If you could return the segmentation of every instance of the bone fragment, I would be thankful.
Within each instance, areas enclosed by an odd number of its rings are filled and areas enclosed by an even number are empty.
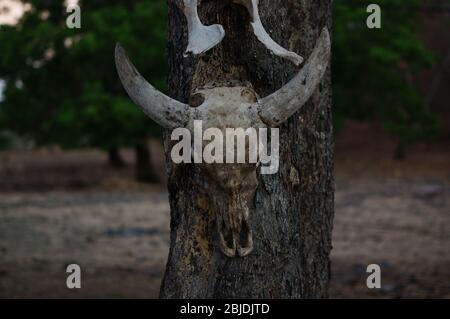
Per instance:
[[[203,25],[199,18],[197,9],[198,5],[198,0],[184,0],[184,6],[183,10],[187,20],[189,41],[185,54],[185,57],[191,54],[198,55],[207,51],[214,47],[221,42],[225,35],[225,31],[221,25],[216,24],[209,26]]]
[[[234,0],[235,3],[243,5],[247,8],[252,19],[251,25],[255,34],[259,41],[263,43],[269,51],[270,50],[273,54],[289,60],[297,66],[303,62],[303,58],[294,52],[288,50],[282,47],[273,40],[264,28],[264,27],[260,18],[258,6],[260,0]]]

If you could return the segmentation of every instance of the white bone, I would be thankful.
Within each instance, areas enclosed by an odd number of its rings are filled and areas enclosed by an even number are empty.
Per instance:
[[[157,90],[144,79],[129,60],[123,48],[117,43],[115,52],[116,66],[121,81],[128,94],[131,98],[143,111],[149,117],[162,126],[169,129],[174,129],[179,127],[183,127],[188,123],[190,110],[188,105],[179,102],[165,95]]]
[[[331,44],[328,30],[324,27],[313,51],[306,64],[293,79],[277,91],[259,101],[259,114],[262,121],[270,126],[277,126],[284,122],[288,119],[304,105],[315,91],[323,77],[325,73],[329,63],[331,51]]]
[[[198,0],[184,0],[184,6],[183,10],[187,20],[189,41],[188,46],[185,53],[185,57],[191,54],[197,55],[205,52],[216,46],[217,44],[221,42],[225,35],[225,31],[221,25],[216,24],[209,26],[204,26],[201,22],[197,12]]]
[[[229,257],[235,257],[236,255],[236,243],[235,236],[232,237],[232,245],[233,246],[229,247],[224,238],[223,232],[221,231],[219,231],[219,247],[224,255],[228,256]]]
[[[289,51],[282,47],[273,40],[264,28],[264,27],[260,18],[258,6],[260,0],[234,0],[235,3],[243,5],[247,8],[252,19],[251,25],[255,34],[259,41],[263,43],[272,53],[276,55],[287,59],[293,62],[297,66],[303,62],[303,58],[294,52]]]

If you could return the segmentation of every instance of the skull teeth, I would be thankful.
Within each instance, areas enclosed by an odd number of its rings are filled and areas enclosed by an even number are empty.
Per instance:
[[[245,208],[243,211],[236,213],[229,210],[225,216],[217,216],[217,224],[219,236],[219,247],[223,254],[229,257],[233,257],[238,256],[243,257],[249,255],[253,249],[253,237],[249,222],[249,217],[248,212]]]

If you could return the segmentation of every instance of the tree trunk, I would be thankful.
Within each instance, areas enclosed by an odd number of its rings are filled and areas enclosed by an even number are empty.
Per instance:
[[[286,123],[280,127],[280,171],[274,175],[259,175],[259,184],[250,213],[254,240],[254,251],[247,257],[230,258],[223,255],[216,245],[216,232],[214,216],[204,208],[209,198],[208,189],[204,189],[202,175],[194,164],[173,165],[170,158],[170,133],[165,138],[171,211],[171,242],[169,258],[161,289],[161,298],[326,298],[330,274],[331,235],[334,212],[333,145],[331,110],[331,79],[329,70],[320,87],[305,106]],[[279,88],[299,71],[292,64],[272,55],[257,40],[251,31],[247,12],[244,8],[229,1],[204,0],[199,8],[199,13],[204,24],[221,23],[224,27],[227,35],[221,44],[200,58],[182,58],[187,44],[185,18],[173,1],[169,1],[169,37],[168,42],[169,74],[168,83],[171,96],[187,103],[194,73],[202,62],[210,65],[209,70],[201,70],[201,76],[213,78],[218,74],[238,74],[239,80],[251,82],[260,96],[266,96]],[[323,27],[331,28],[331,0],[260,0],[260,12],[264,25],[276,42],[308,58]]]
[[[136,178],[139,182],[148,183],[158,183],[159,181],[158,177],[157,177],[151,164],[150,151],[149,146],[145,143],[140,143],[135,146],[135,162]]]
[[[394,151],[394,160],[399,161],[405,160],[406,156],[406,147],[407,147],[405,142],[401,140],[400,139],[397,143],[397,144]]]
[[[125,167],[125,162],[122,157],[120,153],[120,149],[116,147],[112,147],[108,149],[108,160],[110,165],[115,168],[120,169]]]

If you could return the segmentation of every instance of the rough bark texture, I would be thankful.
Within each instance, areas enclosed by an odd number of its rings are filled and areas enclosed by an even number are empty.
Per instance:
[[[202,175],[194,164],[174,165],[170,159],[170,135],[166,135],[166,143],[171,211],[171,247],[165,275],[161,289],[161,298],[327,298],[330,267],[331,234],[334,210],[333,145],[331,117],[331,82],[329,69],[325,78],[308,103],[286,123],[280,127],[280,171],[274,175],[259,175],[259,184],[250,213],[254,237],[254,250],[249,256],[242,258],[228,258],[218,250],[214,215],[211,210],[210,195]],[[226,37],[221,44],[200,58],[182,58],[187,44],[185,18],[174,2],[170,0],[168,53],[169,57],[169,90],[171,96],[183,102],[188,102],[191,90],[213,79],[219,82],[234,80],[251,82],[260,96],[266,96],[282,86],[299,71],[289,61],[270,55],[263,45],[252,34],[246,9],[227,0],[203,0],[199,12],[204,24],[220,23],[225,27]],[[300,53],[305,59],[309,56],[323,27],[331,28],[331,0],[260,0],[260,12],[263,23],[273,39],[288,49]]]

